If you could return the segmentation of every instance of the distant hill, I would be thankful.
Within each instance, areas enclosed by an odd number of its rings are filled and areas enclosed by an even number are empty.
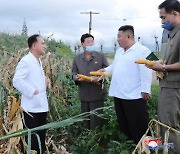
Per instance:
[[[0,33],[0,52],[1,54],[5,54],[16,55],[17,51],[24,48],[28,48],[27,41],[28,37],[16,34],[12,35],[14,34],[2,33]],[[48,49],[46,50],[53,52],[57,52],[63,56],[70,56],[72,57],[73,55],[72,50],[71,52],[70,47],[62,42],[58,42],[54,40],[53,39],[49,40],[45,38],[44,38],[46,43],[48,47]]]

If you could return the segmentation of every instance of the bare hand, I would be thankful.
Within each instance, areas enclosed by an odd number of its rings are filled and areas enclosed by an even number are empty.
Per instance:
[[[105,72],[105,69],[103,68],[98,70],[100,72]]]
[[[145,66],[156,71],[162,71],[163,68],[162,61],[156,61],[154,65],[152,66],[147,65]]]
[[[148,101],[150,98],[150,94],[148,93],[141,92],[142,97],[144,101]]]
[[[36,89],[33,95],[35,95],[39,94],[39,91],[37,90]]]
[[[83,77],[82,79],[78,74],[75,76],[75,80],[78,81],[84,81]]]
[[[98,81],[99,77],[92,77],[92,78],[91,82],[96,83],[98,83],[99,79]]]

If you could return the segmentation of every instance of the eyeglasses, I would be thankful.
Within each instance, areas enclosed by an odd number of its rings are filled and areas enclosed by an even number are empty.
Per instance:
[[[160,16],[161,19],[166,19],[166,16]]]

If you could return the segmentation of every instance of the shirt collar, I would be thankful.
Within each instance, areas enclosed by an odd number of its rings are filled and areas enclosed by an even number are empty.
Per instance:
[[[179,24],[175,27],[174,28],[171,32],[170,30],[169,34],[170,38],[174,37],[174,36],[180,29],[180,24]]]
[[[132,49],[132,51],[136,49],[139,43],[140,42],[138,42],[134,43],[125,53],[123,49],[123,53],[125,54],[131,51]]]
[[[37,58],[32,54],[32,53],[30,50],[29,54],[35,64],[36,63],[41,64],[40,57],[38,62]]]
[[[96,52],[92,52],[90,59],[94,58],[95,56],[96,58]],[[81,55],[81,59],[86,59],[84,51]]]

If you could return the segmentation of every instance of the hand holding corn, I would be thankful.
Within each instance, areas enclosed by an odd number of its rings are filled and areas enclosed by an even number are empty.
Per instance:
[[[166,63],[161,60],[157,61],[152,61],[145,59],[138,59],[140,60],[136,60],[135,63],[140,64],[144,64],[149,68],[155,70],[156,72],[157,79],[163,79],[166,74],[167,76],[167,72],[165,75],[163,71],[162,73],[163,68],[163,64],[164,64]]]
[[[153,66],[155,63],[155,61],[151,61],[146,59],[139,59],[135,61],[135,63],[140,64],[145,64],[151,66]]]
[[[92,78],[88,76],[80,74],[77,74],[76,77],[77,80],[80,81],[90,81],[88,82],[92,81]]]
[[[140,64],[145,64],[147,67],[156,71],[162,71],[162,65],[165,63],[161,60],[157,61],[152,61],[145,59],[139,59],[135,61],[135,63]]]
[[[112,75],[112,73],[110,72],[105,72],[97,71],[93,71],[89,73],[91,74],[89,75],[96,76],[102,76],[111,77]]]

